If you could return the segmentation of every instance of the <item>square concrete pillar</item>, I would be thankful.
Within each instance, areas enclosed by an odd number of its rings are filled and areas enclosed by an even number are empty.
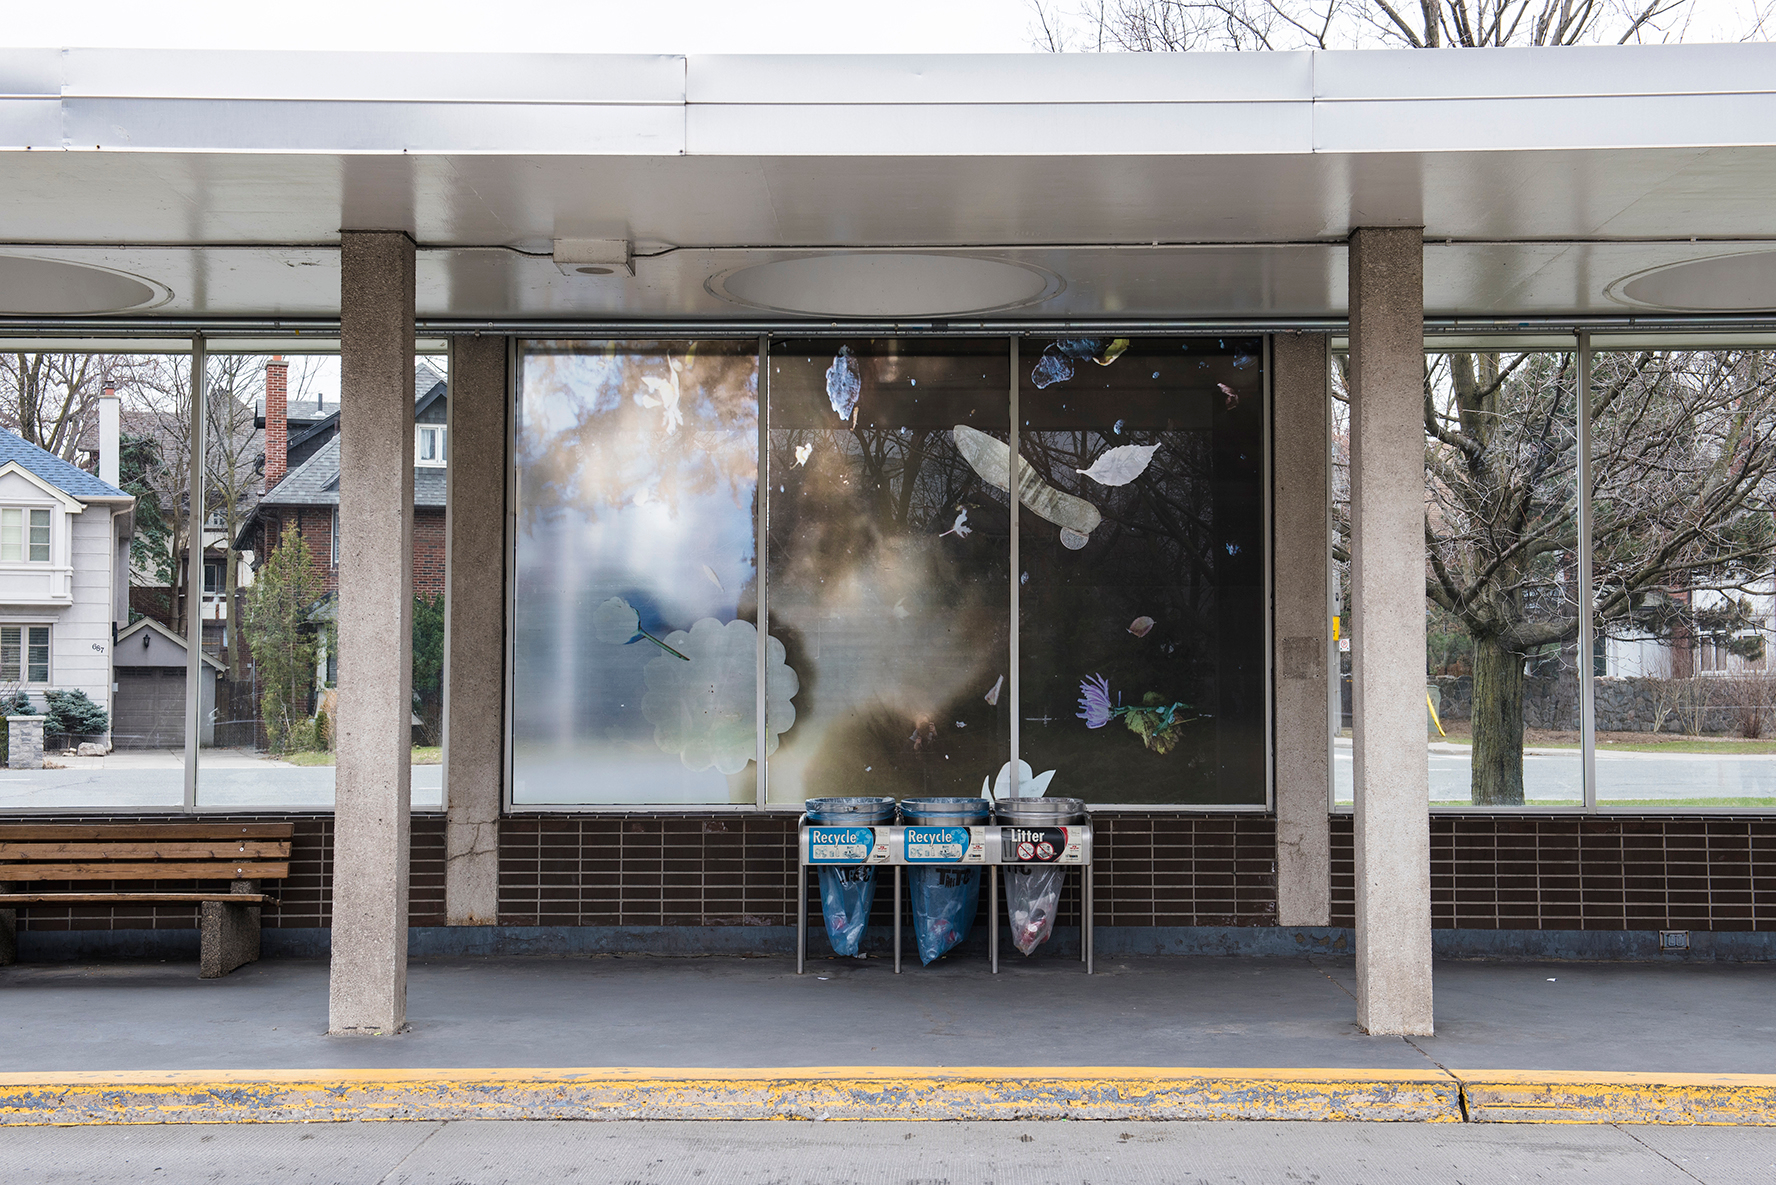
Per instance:
[[[342,235],[341,362],[337,744],[329,1031],[398,1033],[405,1024],[410,836],[411,672],[414,392],[415,250],[411,239],[399,232],[347,232]]]
[[[508,340],[501,336],[454,339],[449,366],[449,461],[447,524],[447,575],[443,775],[448,817],[446,840],[446,912],[448,925],[494,925],[498,918],[498,846],[504,766],[507,419]]]
[[[1423,261],[1422,228],[1361,228],[1351,235],[1349,257],[1352,563],[1351,568],[1357,974],[1359,1026],[1371,1034],[1429,1034],[1433,1031],[1427,761],[1425,742],[1425,635]]]
[[[1275,665],[1275,764],[1277,832],[1277,920],[1279,925],[1324,927],[1330,924],[1330,887],[1328,683],[1329,638],[1328,557],[1329,542],[1328,429],[1330,340],[1327,334],[1282,334],[1272,338],[1273,474],[1273,556]]]

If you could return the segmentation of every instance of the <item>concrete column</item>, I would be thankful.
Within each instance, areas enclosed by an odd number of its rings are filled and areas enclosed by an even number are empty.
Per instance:
[[[506,494],[507,339],[492,336],[456,339],[449,364],[447,563],[444,780],[447,809],[446,915],[448,925],[494,925],[498,917],[498,844],[504,767]]]
[[[405,1025],[410,831],[411,665],[415,255],[412,239],[399,232],[347,232],[342,235],[340,467],[337,738],[335,830],[329,1029],[334,1032],[398,1032]]]
[[[1283,334],[1272,338],[1275,698],[1277,849],[1277,922],[1285,926],[1329,926],[1330,890],[1328,679],[1328,395],[1330,340],[1326,334]]]
[[[1352,640],[1358,1025],[1371,1034],[1429,1034],[1433,1031],[1429,875],[1428,780],[1425,741],[1425,593],[1423,393],[1423,253],[1421,228],[1361,228],[1351,235],[1349,269],[1351,420]]]

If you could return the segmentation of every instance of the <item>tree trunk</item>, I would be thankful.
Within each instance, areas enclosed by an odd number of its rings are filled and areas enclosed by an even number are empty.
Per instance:
[[[1472,732],[1472,765],[1471,800],[1474,805],[1511,806],[1524,804],[1523,761],[1523,656],[1508,649],[1501,640],[1491,636],[1474,638],[1471,722]]]

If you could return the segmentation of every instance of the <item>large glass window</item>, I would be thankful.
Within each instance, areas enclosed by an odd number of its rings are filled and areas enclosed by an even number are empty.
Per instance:
[[[51,510],[47,509],[0,508],[0,561],[11,562],[49,563],[50,559]]]
[[[46,684],[50,678],[50,627],[46,625],[38,626],[10,626],[0,626],[0,683]]]
[[[1263,805],[1266,801],[1265,752],[1264,384],[1261,339],[1104,339],[1026,340],[1019,378],[1020,450],[1029,469],[1020,516],[1020,755],[1037,774],[1055,769],[1052,792],[1102,802]]]
[[[1601,807],[1776,807],[1776,666],[1770,655],[1776,595],[1772,502],[1776,495],[1776,358],[1766,351],[1597,353],[1592,395],[1592,531],[1596,644],[1592,656],[1596,709],[1596,800]]]
[[[1009,354],[1006,341],[785,341],[773,343],[770,365],[767,615],[797,684],[793,719],[769,765],[769,801],[788,804],[823,795],[980,795],[983,780],[996,777],[1010,755],[1009,522]],[[767,720],[774,738],[789,716]]]
[[[760,377],[752,343],[537,344],[524,349],[517,439],[518,505],[513,727],[513,804],[755,803],[791,805],[821,795],[979,795],[987,782],[1009,792],[1014,750],[1029,768],[1026,792],[1064,794],[1102,803],[1265,805],[1265,382],[1261,339],[1102,339],[1022,340],[1016,373],[1009,339],[776,339]],[[1018,407],[1019,497],[1013,502],[1012,407]]]
[[[515,563],[512,799],[515,804],[584,803],[696,804],[756,801],[758,651],[755,530],[759,434],[757,355],[753,343],[661,342],[653,343],[533,343],[522,353],[517,436],[518,512]],[[772,697],[795,690],[777,674]],[[773,645],[766,655],[782,668],[782,648]]]

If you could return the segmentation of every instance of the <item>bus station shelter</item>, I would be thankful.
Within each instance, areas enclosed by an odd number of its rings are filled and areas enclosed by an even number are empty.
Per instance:
[[[1650,351],[1750,351],[1776,334],[1776,49],[1737,45],[1096,56],[733,57],[37,50],[0,51],[0,346],[207,357],[338,355],[337,441],[296,466],[334,465],[275,525],[326,520],[333,765],[321,802],[283,788],[315,770],[226,763],[198,744],[193,710],[175,800],[103,808],[46,793],[10,812],[89,822],[180,815],[296,822],[290,881],[262,914],[268,952],[330,950],[330,1028],[395,1033],[406,1023],[408,951],[787,951],[796,911],[795,820],[808,797],[980,795],[983,782],[1085,799],[1096,831],[1099,951],[1354,952],[1356,1022],[1371,1035],[1433,1032],[1432,953],[1770,958],[1776,923],[1776,756],[1733,765],[1728,789],[1617,795],[1633,762],[1596,742],[1622,686],[1590,609],[1505,665],[1568,654],[1569,710],[1571,745],[1529,746],[1504,801],[1439,796],[1438,777],[1482,763],[1443,731],[1452,701],[1479,689],[1427,677],[1427,466],[1428,358],[1550,358],[1572,391],[1552,455],[1570,458],[1570,526],[1525,601],[1601,605],[1611,570],[1591,544],[1607,481],[1591,479],[1609,361]],[[413,618],[430,469],[447,455],[441,787],[416,796]],[[21,950],[75,955],[175,941],[190,913],[87,906],[22,916]],[[448,377],[448,418],[416,424],[416,355]],[[1016,440],[1017,498],[988,460]]]

